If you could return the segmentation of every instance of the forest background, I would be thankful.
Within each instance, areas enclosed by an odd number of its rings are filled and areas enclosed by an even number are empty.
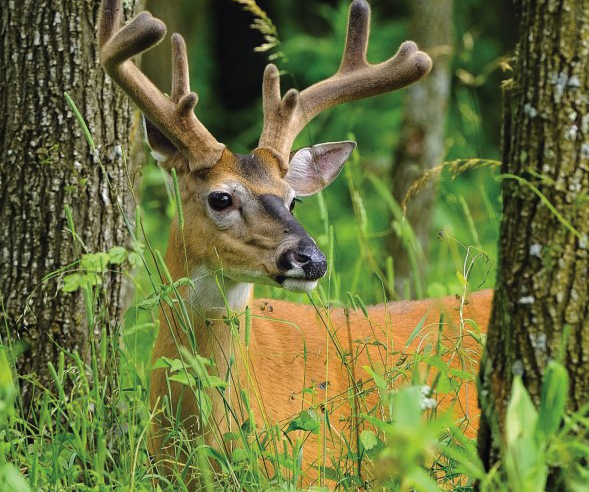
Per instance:
[[[501,121],[501,80],[511,77],[508,61],[516,40],[517,22],[512,1],[492,2],[466,1],[455,3],[451,19],[451,43],[427,49],[434,58],[450,55],[450,85],[443,149],[438,162],[428,163],[428,167],[451,163],[476,169],[462,173],[444,172],[438,182],[433,176],[424,186],[434,188],[435,198],[432,208],[423,210],[423,221],[431,214],[427,245],[422,249],[405,230],[405,246],[413,251],[420,272],[396,289],[401,297],[439,296],[461,292],[461,279],[455,274],[463,269],[465,246],[477,246],[491,259],[473,272],[471,287],[493,287],[501,205],[497,178]],[[344,41],[348,2],[331,1],[309,2],[256,2],[278,30],[267,38],[252,24],[257,18],[249,2],[195,2],[175,0],[168,2],[147,1],[147,8],[167,23],[169,31],[178,31],[187,37],[193,88],[199,94],[198,116],[215,137],[236,152],[247,152],[255,147],[262,128],[261,81],[263,70],[269,58],[283,71],[283,91],[290,87],[301,89],[334,73],[338,66]],[[356,292],[368,303],[383,302],[383,280],[376,275],[361,274],[366,261],[390,266],[391,237],[403,228],[404,217],[382,190],[394,190],[392,179],[397,162],[407,91],[399,92],[338,107],[317,118],[295,143],[295,147],[350,138],[357,141],[359,157],[348,166],[363,202],[356,207],[345,171],[321,196],[309,198],[297,205],[296,215],[324,249],[329,242],[323,213],[328,213],[335,234],[335,262],[339,292]],[[388,57],[402,41],[411,37],[410,10],[408,1],[371,2],[373,10],[368,60],[375,63]],[[167,237],[166,225],[174,214],[173,204],[166,197],[165,174],[154,166],[144,166],[141,193],[147,235],[157,248],[164,251]],[[144,71],[164,90],[169,90],[169,39],[143,57]],[[290,295],[279,289],[262,289],[256,294],[282,298]],[[366,234],[358,234],[357,214],[363,215]],[[368,240],[370,252],[363,249],[362,237]],[[387,271],[394,277],[395,265]]]

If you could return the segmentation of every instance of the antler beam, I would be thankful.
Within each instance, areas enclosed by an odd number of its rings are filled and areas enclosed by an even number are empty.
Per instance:
[[[272,149],[282,158],[285,172],[293,143],[299,133],[313,118],[326,109],[339,104],[373,96],[400,89],[417,81],[423,77],[431,70],[432,62],[428,55],[418,50],[417,45],[411,41],[404,42],[396,54],[387,61],[374,65],[367,62],[366,57],[368,43],[370,22],[370,8],[366,0],[353,0],[349,11],[347,37],[341,64],[338,70],[332,77],[311,86],[299,93],[291,88],[281,100],[279,73],[275,65],[271,64],[267,66],[264,74],[263,89],[264,124],[259,146]]]
[[[217,141],[196,117],[193,111],[198,99],[197,95],[189,90],[189,70],[185,42],[179,34],[174,34],[172,38],[173,48],[173,70],[172,93],[170,98],[166,97],[139,69],[130,58],[156,46],[166,35],[166,25],[160,20],[155,18],[148,12],[142,12],[124,27],[120,28],[122,7],[121,0],[102,0],[98,31],[98,39],[101,63],[107,73],[135,103],[152,123],[188,158],[191,171],[212,167],[216,164],[224,150],[225,146]]]

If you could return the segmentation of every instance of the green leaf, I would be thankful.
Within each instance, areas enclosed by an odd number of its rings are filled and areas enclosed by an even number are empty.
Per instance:
[[[169,376],[167,380],[172,381],[188,386],[195,386],[197,383],[196,378],[192,375],[185,371]]]
[[[211,447],[207,446],[205,449],[206,454],[211,458],[218,462],[221,467],[225,473],[228,473],[230,468],[226,457],[221,453],[215,449]]]
[[[412,331],[405,345],[405,349],[407,349],[415,338],[419,333],[422,329],[429,313],[429,310],[422,318],[418,323],[416,326]]]
[[[102,284],[102,280],[101,278],[97,273],[93,272],[87,272],[87,273],[81,276],[81,285],[83,285],[91,287]]]
[[[127,257],[128,253],[126,249],[120,246],[115,246],[110,249],[108,253],[109,263],[114,264],[120,264],[124,262]]]
[[[130,265],[134,268],[142,264],[142,259],[141,254],[138,253],[134,251],[132,251],[128,253],[128,258]]]
[[[508,447],[522,438],[527,438],[534,435],[538,418],[538,414],[528,393],[522,382],[521,377],[516,376],[513,381],[511,398],[507,409],[505,423],[505,435]]]
[[[472,373],[465,371],[451,368],[449,371],[450,375],[456,378],[460,379],[464,381],[470,381],[474,380],[474,376]]]
[[[81,286],[82,282],[82,278],[80,274],[76,273],[74,274],[66,275],[63,280],[64,284],[63,291],[66,292],[73,292],[77,290]]]
[[[153,364],[152,369],[156,369],[160,368],[169,369],[172,373],[180,371],[185,369],[185,364],[179,359],[173,359],[166,357],[161,357]]]
[[[541,439],[547,439],[555,433],[559,428],[562,420],[564,416],[567,402],[569,382],[568,374],[566,368],[556,361],[551,361],[548,365],[546,369],[542,388],[541,401],[539,412],[538,432]]]
[[[246,449],[241,448],[237,448],[235,449],[234,449],[231,455],[231,460],[233,463],[237,463],[250,460],[250,456]]]
[[[395,397],[394,401],[395,419],[395,423],[402,428],[418,429],[421,425],[421,416],[422,412],[421,405],[422,396],[420,387],[410,387],[399,390]]]
[[[314,434],[318,434],[320,427],[320,422],[316,412],[312,409],[308,409],[301,412],[297,418],[290,422],[285,434],[295,430],[300,430],[312,432]]]
[[[222,389],[226,388],[228,383],[217,376],[212,375],[208,375],[208,380],[206,384],[205,385],[203,380],[203,385],[204,387],[217,388],[222,388]]]
[[[378,440],[376,435],[373,431],[369,430],[363,430],[360,436],[360,440],[365,450],[370,450],[378,445]]]
[[[377,386],[380,390],[385,391],[387,390],[387,385],[385,381],[381,376],[374,372],[372,368],[368,366],[363,366],[363,369],[370,374]]]
[[[30,488],[27,481],[21,474],[19,470],[15,466],[10,463],[5,463],[0,471],[0,486],[3,482],[7,488],[3,489],[5,492],[30,492]]]
[[[460,384],[459,382],[454,383],[445,373],[439,373],[439,376],[437,380],[436,388],[437,392],[445,394],[450,393],[455,391],[459,388]]]
[[[456,276],[462,288],[466,287],[468,282],[467,281],[462,272],[458,271],[456,271]]]
[[[102,252],[97,252],[99,253],[87,254],[81,258],[80,265],[83,270],[88,273],[104,273],[108,264],[109,260],[109,254]]]

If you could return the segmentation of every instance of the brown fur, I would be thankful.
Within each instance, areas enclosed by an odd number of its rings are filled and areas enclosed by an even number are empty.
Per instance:
[[[219,392],[212,391],[212,424],[203,425],[197,401],[188,387],[168,381],[164,368],[152,372],[150,400],[155,413],[149,446],[163,472],[172,475],[181,470],[188,457],[174,449],[176,428],[219,448],[225,446],[221,435],[246,420],[238,389],[243,388],[249,394],[256,426],[286,424],[303,408],[324,402],[328,407],[334,431],[324,443],[312,438],[304,446],[305,465],[329,464],[329,459],[338,459],[341,436],[352,424],[348,419],[357,400],[341,396],[353,391],[372,391],[362,401],[372,406],[378,399],[364,366],[368,364],[384,371],[405,357],[392,349],[413,353],[418,347],[417,340],[405,351],[405,342],[421,318],[429,312],[425,332],[435,330],[441,310],[448,313],[445,340],[450,345],[458,343],[463,360],[478,359],[478,348],[472,339],[454,331],[456,322],[455,299],[447,298],[371,307],[369,319],[358,313],[334,309],[318,314],[314,308],[276,301],[253,300],[250,282],[279,284],[297,291],[308,291],[325,271],[326,260],[303,229],[288,212],[298,182],[308,184],[301,194],[311,194],[332,181],[353,148],[352,142],[317,145],[289,161],[292,143],[308,121],[330,106],[399,89],[424,77],[431,69],[431,58],[407,40],[389,60],[372,66],[366,59],[371,10],[365,0],[355,0],[351,3],[345,51],[337,74],[298,93],[292,89],[282,99],[278,70],[269,64],[263,82],[264,126],[258,149],[248,156],[236,156],[215,140],[193,113],[198,97],[190,91],[186,47],[180,35],[173,35],[173,80],[170,98],[157,89],[130,59],[157,44],[165,36],[165,25],[145,11],[121,28],[121,0],[102,0],[98,31],[101,63],[112,79],[129,95],[152,124],[146,124],[147,136],[163,167],[177,170],[186,226],[181,230],[177,221],[173,225],[165,262],[174,280],[190,276],[196,285],[180,290],[187,301],[187,320],[167,306],[161,311],[161,323],[152,358],[183,358],[179,347],[190,347],[190,334],[194,335],[199,355],[216,360],[215,373],[224,380],[230,371],[230,388],[225,390],[229,404],[238,414],[229,417]],[[251,342],[246,349],[243,328],[235,338],[223,318],[226,302],[237,312],[249,305],[253,312]],[[474,318],[483,330],[487,328],[492,292],[474,293],[464,315]],[[476,393],[465,385],[454,408],[457,417],[468,416],[470,436],[476,429]],[[215,211],[206,202],[211,193],[230,193],[231,208]],[[173,417],[169,418],[160,411],[165,398],[169,396]],[[215,274],[225,286],[227,300],[219,292]],[[332,160],[322,168],[319,157]],[[449,399],[439,402],[442,409],[450,405]],[[311,482],[315,474],[310,470],[305,480]],[[384,345],[368,344],[365,340],[377,340]],[[459,356],[450,361],[457,368]],[[309,397],[303,389],[314,388]],[[231,357],[236,360],[229,372]]]
[[[215,373],[224,380],[228,372],[230,354],[234,355],[236,362],[232,370],[231,404],[236,410],[244,404],[236,397],[236,388],[244,388],[249,396],[257,426],[287,424],[304,408],[314,407],[321,412],[320,403],[327,399],[334,429],[348,434],[353,401],[342,396],[361,379],[363,391],[369,389],[369,395],[363,399],[369,406],[376,403],[378,395],[364,366],[369,365],[381,372],[399,362],[401,353],[414,354],[424,336],[431,341],[436,341],[441,311],[445,313],[444,346],[450,347],[461,339],[462,367],[458,356],[454,356],[452,366],[475,371],[481,349],[471,336],[462,336],[457,332],[459,303],[454,297],[408,302],[397,302],[370,307],[368,319],[361,311],[347,313],[342,309],[333,309],[320,314],[312,307],[271,300],[255,300],[250,292],[234,310],[242,312],[248,304],[252,311],[251,341],[248,349],[244,345],[243,317],[239,339],[232,336],[229,328],[222,318],[226,313],[222,304],[211,306],[210,299],[192,303],[190,317],[199,355],[216,360]],[[174,280],[193,276],[195,268],[204,266],[209,272],[223,266],[227,285],[231,290],[233,270],[257,269],[272,277],[277,271],[275,253],[284,237],[281,225],[257,209],[254,226],[216,230],[205,210],[204,204],[209,191],[228,183],[240,183],[247,187],[253,202],[260,194],[273,193],[288,198],[289,188],[281,179],[278,165],[271,153],[258,150],[254,153],[257,169],[253,177],[239,157],[226,150],[219,165],[203,173],[182,173],[180,182],[185,219],[184,231],[180,230],[177,221],[173,224],[166,262]],[[175,414],[182,398],[179,420],[190,434],[204,437],[207,443],[218,448],[226,446],[219,436],[247,420],[247,414],[242,414],[237,420],[227,419],[222,398],[215,392],[211,393],[214,425],[201,428],[197,402],[186,387],[166,381],[165,369],[152,371],[150,400],[154,409],[170,391]],[[153,362],[163,356],[175,359],[180,358],[177,345],[189,347],[187,336],[179,326],[181,322],[166,308],[160,316],[160,327],[153,354]],[[440,410],[452,406],[456,420],[462,420],[468,436],[475,437],[478,420],[477,398],[474,384],[468,383],[461,388],[459,401],[440,396]],[[149,447],[159,463],[170,462],[169,472],[180,470],[187,457],[175,454],[167,436],[173,424],[161,416],[155,419]],[[307,472],[306,483],[312,482],[317,472],[310,466],[336,459],[341,442],[331,436],[324,449],[322,442],[313,437],[305,443],[304,461]],[[471,295],[463,317],[473,319],[484,333],[487,326],[493,291],[483,291]],[[404,349],[409,335],[426,313],[429,313],[422,331],[409,348]],[[356,354],[349,357],[353,375],[344,367],[336,346],[345,353]],[[315,397],[303,396],[303,388],[314,388]],[[381,341],[385,348],[356,341]],[[326,326],[330,327],[337,340],[335,344],[329,336]],[[303,341],[306,345],[307,361],[303,357]],[[185,296],[197,295],[186,289]],[[328,381],[324,389],[319,385]]]

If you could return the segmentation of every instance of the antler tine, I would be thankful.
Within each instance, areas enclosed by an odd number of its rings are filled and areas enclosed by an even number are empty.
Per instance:
[[[351,4],[349,13],[346,39],[344,51],[340,67],[337,73],[341,73],[368,65],[366,58],[370,27],[370,19],[371,13],[369,5],[364,1],[356,1]]]
[[[369,34],[370,8],[366,0],[353,0],[349,12],[347,37],[341,64],[335,75],[309,87],[300,93],[289,117],[275,117],[282,112],[276,110],[276,104],[267,102],[264,94],[264,128],[259,143],[259,147],[269,147],[282,157],[284,167],[288,167],[288,160],[292,145],[297,136],[307,123],[320,113],[329,107],[359,99],[373,96],[400,89],[420,79],[430,71],[432,62],[428,55],[418,50],[416,44],[410,41],[403,43],[395,55],[386,61],[375,65],[369,64],[366,60],[366,54]],[[264,78],[266,87],[266,74],[277,74],[277,70],[268,67]],[[275,93],[276,89],[274,84],[272,97],[274,101],[279,100]],[[284,99],[281,105],[281,111],[284,106]]]
[[[180,34],[174,33],[172,36],[172,47],[173,65],[172,86],[171,97],[172,101],[177,102],[185,95],[190,92],[189,75],[189,69],[186,46],[184,39]]]
[[[134,56],[151,48],[160,42],[166,34],[165,24],[160,20],[155,18],[148,12],[142,12],[124,27],[119,29],[121,17],[121,0],[102,0],[98,31],[98,39],[101,63],[108,74],[137,105],[148,119],[188,158],[191,171],[211,167],[218,161],[225,147],[214,138],[195,116],[193,110],[197,102],[197,95],[189,90],[188,67],[185,43],[180,35],[173,35],[173,55],[174,63],[172,97],[167,99],[130,59]]]
[[[285,137],[281,133],[285,127],[288,127],[291,123],[299,104],[299,92],[291,88],[281,100],[280,81],[280,76],[277,67],[273,64],[268,64],[264,72],[262,93],[263,97],[264,125],[259,143],[259,147],[273,148],[276,152],[278,149],[275,143],[280,141]],[[286,174],[288,162],[282,159],[281,166]]]

